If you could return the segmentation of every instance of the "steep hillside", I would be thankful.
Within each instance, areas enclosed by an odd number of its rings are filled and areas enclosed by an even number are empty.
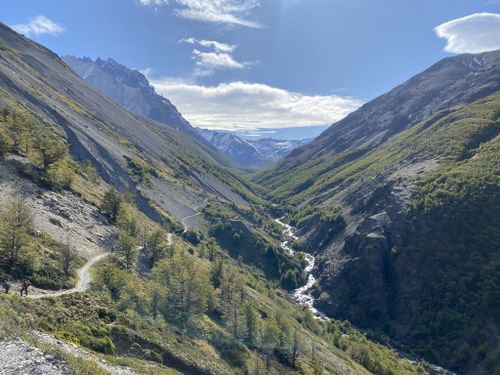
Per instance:
[[[298,226],[302,248],[319,256],[316,270],[317,282],[315,289],[316,307],[334,317],[349,320],[357,325],[389,336],[429,359],[464,373],[489,374],[499,368],[499,322],[496,312],[500,282],[498,275],[500,232],[499,182],[500,96],[499,92],[500,52],[446,59],[387,94],[366,105],[331,128],[311,144],[311,149],[303,148],[295,152],[274,170],[261,175],[260,181],[270,188],[270,195],[290,205],[289,222]],[[396,118],[402,113],[407,119],[412,102],[411,118],[423,120],[398,128],[387,138],[386,116]],[[343,142],[357,134],[363,142],[344,147]],[[313,160],[303,166],[293,167],[307,153]],[[454,91],[448,89],[447,78],[453,77],[456,83],[448,82]],[[394,111],[390,109],[396,99],[401,101]],[[416,82],[420,85],[419,91],[414,91]],[[418,92],[427,92],[419,100]]]
[[[194,213],[192,208],[211,195],[243,205],[258,198],[248,190],[246,183],[223,168],[213,155],[218,153],[208,146],[204,150],[198,141],[180,132],[128,112],[95,90],[77,76],[53,53],[12,31],[4,25],[0,25],[0,81],[2,92],[0,104],[4,106],[12,102],[16,102],[34,112],[47,121],[56,125],[64,134],[70,145],[71,154],[79,161],[89,160],[107,182],[122,190],[128,190],[136,194],[139,205],[149,216],[159,220],[161,215],[171,215],[178,220],[190,212]]]
[[[401,132],[440,111],[455,108],[497,91],[500,87],[500,50],[476,55],[462,55],[444,59],[396,88],[366,104],[326,130],[310,144],[296,150],[281,162],[278,167],[258,176],[256,180],[268,188],[272,196],[279,199],[293,197],[292,202],[297,203],[303,201],[304,197],[312,196],[318,182],[334,171],[336,167],[357,159],[376,147],[388,141]]]
[[[11,284],[11,294],[0,294],[0,347],[10,355],[0,357],[0,365],[14,375],[33,372],[109,375],[114,374],[196,375],[253,374],[383,374],[424,375],[427,366],[400,359],[397,353],[370,340],[347,322],[315,320],[310,311],[299,306],[283,286],[286,274],[300,275],[304,264],[302,257],[282,250],[279,244],[281,237],[268,212],[272,210],[245,187],[243,182],[196,151],[190,138],[167,127],[132,115],[92,89],[48,50],[0,26],[0,279]],[[166,193],[173,203],[193,207],[183,214],[169,208]],[[206,217],[206,232],[193,231],[193,220]],[[33,283],[19,296],[21,281],[27,278]],[[168,212],[178,218],[186,228],[170,219]],[[232,230],[219,231],[227,223]],[[16,358],[24,358],[22,363],[13,363]]]
[[[235,167],[221,154],[216,152],[179,112],[175,106],[166,98],[157,94],[145,76],[140,72],[126,67],[110,58],[104,60],[99,58],[94,61],[88,58],[79,58],[71,56],[62,56],[63,61],[82,78],[107,97],[127,110],[141,116],[166,125],[189,136],[197,147],[207,154],[215,161],[225,167]]]

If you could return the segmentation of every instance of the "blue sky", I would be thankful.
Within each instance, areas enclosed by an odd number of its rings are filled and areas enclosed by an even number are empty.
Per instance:
[[[194,125],[222,129],[248,129],[330,124],[341,118],[364,102],[383,93],[442,58],[455,53],[472,52],[500,48],[500,0],[195,0],[2,0],[0,4],[0,20],[62,55],[112,58],[130,67],[140,69],[147,75],[158,91],[171,99]]]

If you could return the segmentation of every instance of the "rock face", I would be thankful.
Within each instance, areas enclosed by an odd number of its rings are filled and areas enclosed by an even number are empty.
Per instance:
[[[170,127],[131,113],[127,111],[97,91],[77,75],[54,53],[0,24],[0,85],[4,92],[0,99],[0,107],[14,103],[38,115],[44,121],[54,124],[69,143],[71,153],[77,161],[90,161],[105,181],[122,190],[127,190],[135,194],[138,206],[154,220],[162,221],[161,211],[166,212],[179,219],[193,212],[192,207],[204,201],[202,197],[211,194],[239,204],[246,204],[246,200],[232,186],[241,186],[237,177],[224,167],[235,167],[229,160],[200,137],[196,138]],[[158,171],[148,176],[148,184],[142,184],[130,173],[136,159]],[[137,91],[151,91],[137,73],[131,72],[125,82],[132,81],[138,86]],[[167,112],[176,117],[176,112],[164,102]],[[178,119],[179,130],[182,120]],[[151,106],[153,112],[158,108]]]
[[[271,138],[267,138],[254,140],[246,140],[235,135],[229,132],[224,132],[205,129],[198,129],[201,135],[216,148],[240,165],[251,167],[260,167],[272,164],[282,159],[292,152],[296,148],[308,143],[311,139],[297,140],[279,140]]]
[[[38,375],[67,375],[69,372],[63,362],[58,360],[52,356],[46,355],[39,350],[31,347],[19,338],[7,341],[0,341],[0,375],[23,375],[27,374]]]
[[[131,112],[167,125],[190,136],[199,138],[199,136],[194,128],[182,116],[174,105],[167,99],[156,93],[154,89],[144,75],[139,71],[130,69],[110,58],[105,60],[98,58],[94,61],[89,58],[79,58],[72,56],[63,56],[62,59],[67,64],[81,77],[88,82],[99,91],[127,110]]]

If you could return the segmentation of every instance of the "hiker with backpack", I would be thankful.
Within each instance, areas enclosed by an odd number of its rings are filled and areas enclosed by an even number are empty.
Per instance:
[[[2,286],[2,287],[4,290],[5,294],[9,294],[9,293],[11,286],[10,279],[9,278],[5,279],[5,280]]]
[[[28,288],[31,284],[29,280],[28,279],[24,279],[22,283],[21,296],[23,295],[23,292],[25,292],[25,295],[28,296]]]

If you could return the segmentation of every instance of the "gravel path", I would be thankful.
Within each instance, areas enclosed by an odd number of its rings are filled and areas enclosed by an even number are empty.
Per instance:
[[[194,207],[193,209],[195,212],[195,214],[190,215],[182,219],[181,222],[184,227],[184,229],[183,233],[186,233],[189,229],[189,225],[188,227],[187,222],[188,220],[198,216],[201,215],[201,212],[197,211],[201,208],[209,204],[208,199],[205,199],[204,203]]]
[[[63,362],[57,359],[52,356],[43,354],[40,350],[31,347],[18,337],[8,341],[0,341],[0,375],[66,375],[68,372]]]
[[[92,266],[109,255],[108,253],[103,253],[92,257],[87,262],[83,267],[78,270],[78,274],[79,280],[74,288],[60,291],[51,291],[39,289],[33,289],[34,294],[32,292],[27,298],[35,299],[39,299],[49,297],[57,297],[74,293],[87,291],[90,287],[91,281],[91,275],[90,271]]]

